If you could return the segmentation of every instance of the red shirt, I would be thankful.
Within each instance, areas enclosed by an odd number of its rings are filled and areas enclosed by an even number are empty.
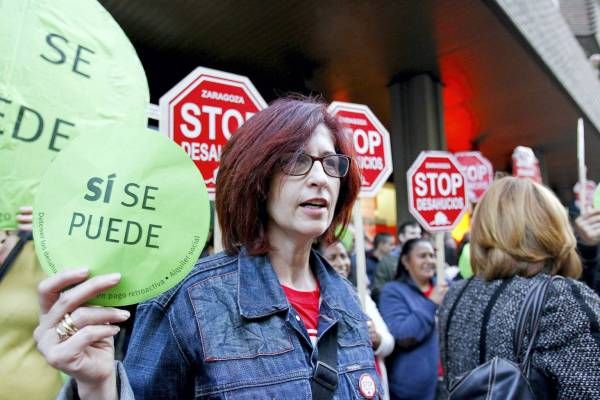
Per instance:
[[[431,295],[433,291],[433,286],[430,282],[428,287],[429,288],[422,292],[425,296],[425,297],[429,298]]]
[[[283,285],[281,285],[288,300],[300,317],[310,337],[313,347],[317,341],[317,333],[319,310],[320,290],[319,286],[315,291],[298,291]],[[375,360],[375,367],[379,376],[382,375],[376,358]]]
[[[314,346],[317,340],[317,332],[319,312],[320,289],[317,285],[317,289],[313,291],[298,291],[288,287],[281,285],[288,300],[299,316],[305,327]]]

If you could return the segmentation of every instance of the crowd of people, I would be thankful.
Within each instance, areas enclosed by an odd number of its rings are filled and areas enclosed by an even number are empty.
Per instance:
[[[531,365],[547,378],[555,399],[600,399],[600,210],[587,211],[571,223],[563,206],[550,190],[529,180],[509,177],[496,180],[474,210],[469,246],[472,277],[459,275],[452,280],[437,279],[434,247],[419,225],[411,220],[399,226],[397,239],[388,234],[378,234],[366,256],[369,293],[362,306],[357,298],[353,250],[340,242],[340,233],[350,220],[352,207],[360,189],[360,176],[350,141],[337,121],[326,112],[326,105],[313,99],[279,99],[239,128],[223,150],[217,184],[216,205],[225,252],[201,258],[192,271],[178,286],[138,306],[124,359],[116,355],[114,338],[132,313],[118,308],[86,306],[86,301],[120,282],[119,273],[92,277],[86,268],[68,270],[42,280],[30,237],[31,209],[24,209],[21,233],[1,237],[0,296],[11,295],[16,287],[21,289],[22,302],[12,298],[0,304],[19,303],[21,312],[8,314],[0,339],[0,365],[10,373],[3,374],[4,397],[54,398],[62,383],[58,370],[68,375],[58,397],[62,399],[186,399],[190,398],[283,399],[446,399],[462,376],[493,357],[517,361],[513,340],[519,311],[532,287],[552,276],[565,277],[551,284],[532,349]],[[26,359],[30,360],[22,371],[12,367]],[[36,302],[35,288],[38,284],[39,306],[24,306]]]

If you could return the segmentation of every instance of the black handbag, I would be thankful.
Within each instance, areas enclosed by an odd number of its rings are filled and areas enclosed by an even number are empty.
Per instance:
[[[472,399],[495,399],[518,400],[553,399],[557,396],[554,386],[549,378],[531,365],[531,358],[538,334],[540,319],[548,290],[552,282],[561,277],[552,277],[537,283],[530,289],[519,312],[513,340],[514,356],[515,362],[497,356],[485,362],[485,338],[490,312],[496,300],[509,281],[504,281],[494,294],[486,307],[480,339],[480,365],[457,379],[450,389],[449,400]],[[529,337],[529,341],[526,351],[522,352],[525,337]],[[446,339],[450,321],[451,315],[449,315],[446,333]],[[463,294],[460,293],[455,305]]]

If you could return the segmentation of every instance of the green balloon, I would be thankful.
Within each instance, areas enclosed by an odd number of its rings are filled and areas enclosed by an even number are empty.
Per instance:
[[[51,161],[76,135],[93,131],[100,134],[125,125],[136,128],[146,126],[149,97],[148,86],[143,68],[132,45],[109,13],[96,0],[1,0],[0,6],[0,108],[0,229],[12,229],[17,226],[15,217],[20,206],[32,204],[34,194],[43,173]]]
[[[459,270],[463,278],[466,279],[474,275],[473,273],[470,261],[470,243],[466,243],[463,248],[459,260]]]
[[[153,297],[171,288],[187,275],[197,261],[206,241],[210,222],[209,200],[203,178],[191,159],[179,146],[161,134],[144,128],[124,134],[112,132],[79,136],[52,162],[39,187],[34,204],[34,235],[37,255],[44,270],[51,275],[66,269],[88,266],[92,276],[116,272],[122,273],[121,283],[97,297],[90,304],[103,305],[124,305],[137,303]]]
[[[338,226],[336,229],[336,234],[340,234],[341,233],[340,239],[339,239],[348,253],[351,253],[353,249],[354,236],[351,231],[347,228],[343,230],[342,231],[342,226]]]

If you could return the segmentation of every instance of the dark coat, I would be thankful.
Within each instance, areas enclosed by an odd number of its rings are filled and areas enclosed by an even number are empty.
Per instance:
[[[421,400],[434,399],[438,376],[439,350],[438,337],[436,329],[435,317],[437,306],[424,295],[409,277],[404,282],[394,281],[385,285],[381,293],[379,306],[381,314],[396,342],[396,350],[386,361],[388,368],[388,376],[391,399],[417,399]]]
[[[544,371],[557,385],[557,398],[579,400],[590,399],[600,399],[600,298],[583,283],[570,279],[565,279],[553,284],[544,307],[540,323],[539,334],[532,358],[532,365]],[[460,299],[454,312],[449,329],[447,325],[449,311],[457,300],[457,295],[468,281],[459,281],[450,288],[439,311],[440,334],[443,366],[447,381],[451,382],[461,375],[477,366],[479,362],[479,339],[484,309],[501,280],[486,281],[475,277]],[[532,278],[515,277],[498,298],[490,314],[486,339],[485,357],[486,361],[496,356],[514,361],[513,352],[513,334],[518,313],[526,294],[534,282],[542,278],[541,274]]]

